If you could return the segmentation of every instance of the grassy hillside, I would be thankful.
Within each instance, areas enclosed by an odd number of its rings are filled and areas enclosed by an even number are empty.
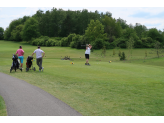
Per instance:
[[[113,50],[107,50],[106,57],[101,57],[101,50],[95,50],[91,53],[89,62],[92,66],[85,66],[85,61],[84,54],[85,50],[72,49],[68,47],[41,47],[41,49],[45,51],[46,54],[43,60],[44,71],[39,73],[38,69],[39,69],[35,62],[32,63],[37,69],[37,71],[33,71],[25,72],[25,67],[26,59],[24,62],[24,68],[23,72],[19,71],[10,73],[9,72],[12,62],[12,53],[15,53],[19,46],[22,45],[25,52],[25,59],[36,49],[36,46],[32,46],[25,43],[18,43],[7,41],[0,41],[0,72],[2,72],[23,80],[29,83],[39,87],[63,101],[84,115],[97,116],[132,116],[160,116],[164,115],[163,111],[164,109],[164,96],[163,98],[164,88],[163,90],[164,84],[163,69],[164,57],[156,58],[156,54],[148,54],[148,58],[144,59],[145,54],[145,50],[149,53],[151,51],[150,49],[134,49],[132,56],[130,56],[128,60],[123,61],[119,61],[118,53],[119,49],[115,49],[116,55],[113,56]],[[65,56],[70,56],[72,59],[72,61],[60,60]],[[128,50],[124,49],[120,49],[123,51],[128,55]],[[74,65],[70,64],[70,62],[74,62]],[[109,60],[113,62],[109,63]]]
[[[0,116],[7,116],[7,112],[5,103],[2,97],[0,95]]]

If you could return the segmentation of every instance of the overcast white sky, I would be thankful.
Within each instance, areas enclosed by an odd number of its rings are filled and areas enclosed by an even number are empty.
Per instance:
[[[59,1],[51,0],[45,0],[44,2],[37,0],[30,0],[26,1],[22,0],[6,0],[0,4],[0,27],[2,27],[5,29],[9,26],[10,22],[15,19],[21,18],[26,15],[27,16],[31,16],[35,14],[37,10],[42,9],[45,13],[45,11],[50,10],[54,7],[57,8],[61,8],[65,10],[79,10],[86,9],[89,11],[95,12],[97,10],[100,12],[104,12],[104,13],[108,11],[112,13],[112,17],[118,19],[119,17],[127,21],[127,24],[130,24],[135,25],[135,23],[139,23],[146,26],[148,29],[151,28],[156,28],[159,30],[163,31],[164,27],[164,5],[162,1],[163,0],[154,0],[156,1],[148,0],[118,0],[113,0],[113,2],[108,0],[102,0],[98,1],[94,0],[81,0],[83,1],[75,0],[57,0]]]

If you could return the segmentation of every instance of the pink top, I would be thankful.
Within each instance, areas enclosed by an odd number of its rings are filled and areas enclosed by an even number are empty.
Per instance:
[[[18,49],[16,53],[17,54],[19,55],[17,56],[23,56],[24,51],[22,49]]]

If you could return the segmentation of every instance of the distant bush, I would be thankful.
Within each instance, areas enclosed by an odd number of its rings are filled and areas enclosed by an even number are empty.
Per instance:
[[[60,46],[61,42],[62,41],[56,41],[55,44],[55,46]]]
[[[56,41],[54,39],[50,39],[48,36],[41,36],[38,38],[32,38],[31,44],[37,46],[55,46],[56,45]]]
[[[51,39],[50,39],[46,41],[46,46],[55,46],[55,41]]]
[[[141,40],[137,40],[134,44],[135,48],[142,48],[142,41]]]
[[[86,37],[84,35],[80,35],[77,42],[76,43],[76,47],[77,49],[81,49],[86,48],[81,46],[82,45],[83,45],[87,43],[86,41]]]
[[[105,41],[106,42],[104,42],[106,49],[110,49],[110,43]]]
[[[89,42],[86,41],[86,37],[83,35],[73,35],[72,38],[72,42],[70,43],[70,47],[80,49],[86,48],[81,46],[82,45],[84,45]]]
[[[50,42],[52,43],[50,43],[52,47],[53,46],[56,46],[56,41],[51,39],[51,41]]]
[[[104,45],[104,40],[100,38],[99,38],[95,39],[95,40],[92,45],[94,49],[101,49]]]
[[[110,42],[109,49],[114,49],[116,47],[116,43],[115,42],[112,42],[111,44]]]
[[[36,44],[39,46],[45,46],[46,41],[43,39],[39,39],[38,43]]]
[[[73,40],[70,44],[71,49],[72,48],[76,48],[75,42]]]
[[[65,37],[61,39],[60,46],[65,47],[69,46],[68,39],[68,37]]]
[[[69,35],[68,36],[68,44],[69,46],[72,41],[72,38],[76,36],[76,34],[74,33]]]
[[[64,37],[52,37],[50,38],[56,40],[60,40]]]
[[[121,52],[118,53],[120,54],[118,54],[120,58],[120,60],[125,60],[126,57],[124,52],[123,51],[121,55]]]

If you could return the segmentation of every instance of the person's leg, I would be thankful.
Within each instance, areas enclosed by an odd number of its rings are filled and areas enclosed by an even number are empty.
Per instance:
[[[21,68],[23,67],[23,63],[24,57],[22,55],[21,59],[22,57]]]
[[[40,66],[43,72],[44,67],[42,67],[43,59],[41,57]]]
[[[88,65],[88,60],[89,60],[87,57],[86,62]]]
[[[42,58],[38,58],[37,61],[37,65],[39,66],[39,70],[43,69],[42,68]]]
[[[41,71],[42,67],[42,58],[40,58],[40,64],[39,62],[40,69]]]
[[[87,65],[88,59],[87,58],[87,54],[85,54],[86,61],[85,65]]]
[[[17,57],[20,59],[21,67],[22,69],[23,65],[23,61],[24,57],[22,56]]]
[[[36,63],[38,66],[39,68],[39,59],[37,57],[36,62]]]
[[[89,55],[88,53],[87,60],[87,65],[91,65],[89,63]]]

